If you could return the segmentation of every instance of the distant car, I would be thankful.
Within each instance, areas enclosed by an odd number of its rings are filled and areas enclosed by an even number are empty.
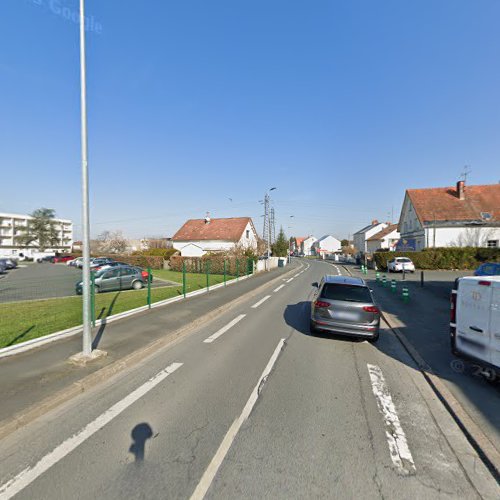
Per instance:
[[[83,257],[78,257],[76,258],[75,258],[66,262],[67,265],[73,267],[78,267],[79,262],[83,262]]]
[[[408,272],[415,273],[415,266],[413,262],[409,258],[405,257],[396,257],[388,262],[388,272]]]
[[[7,269],[5,264],[1,261],[0,262],[0,274],[4,274],[6,270]]]
[[[59,256],[54,256],[52,262],[55,263],[65,263],[69,261],[74,260],[74,257],[70,255],[61,255]]]
[[[95,276],[95,292],[98,293],[108,291],[114,291],[132,289],[139,290],[147,284],[147,276],[147,272],[131,266],[123,266],[115,268],[105,269],[98,272]],[[80,295],[83,289],[83,281],[76,282],[76,293]],[[145,279],[143,273],[146,273],[146,277]]]
[[[49,263],[53,263],[53,259],[56,258],[52,255],[45,255],[47,256],[38,257],[36,260],[36,262],[40,263],[49,262]]]
[[[310,330],[312,334],[321,331],[336,334],[365,338],[373,343],[379,339],[380,311],[373,298],[371,291],[362,278],[354,277],[325,275],[320,283],[313,283],[317,290],[311,303]]]
[[[474,275],[477,276],[500,276],[500,263],[483,263],[474,271]]]

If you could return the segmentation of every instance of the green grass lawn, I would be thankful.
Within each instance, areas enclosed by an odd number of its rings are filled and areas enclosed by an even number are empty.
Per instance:
[[[80,325],[82,321],[82,296],[70,297],[31,301],[13,302],[0,304],[0,348],[12,345],[72,327]],[[95,302],[96,318],[104,318],[108,316],[146,305],[147,301],[147,290],[134,291],[110,292],[96,295]],[[177,296],[182,294],[182,273],[166,270],[155,270],[153,273],[156,278],[175,282],[180,284],[151,289],[151,302],[156,302]],[[206,274],[186,274],[186,293],[206,287]],[[223,275],[209,275],[209,286],[223,282]]]

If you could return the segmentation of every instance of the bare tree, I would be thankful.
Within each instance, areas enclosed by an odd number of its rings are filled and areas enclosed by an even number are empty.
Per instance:
[[[116,231],[112,232],[108,231],[105,231],[98,236],[97,240],[95,240],[97,249],[98,252],[107,253],[124,253],[127,249],[127,240],[123,236],[122,231]]]
[[[487,246],[487,241],[492,238],[493,230],[492,228],[487,229],[483,227],[468,227],[453,241],[452,246],[459,247],[483,247]]]

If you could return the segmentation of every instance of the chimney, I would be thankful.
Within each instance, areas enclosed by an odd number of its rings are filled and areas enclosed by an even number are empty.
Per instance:
[[[205,224],[209,224],[211,220],[210,218],[210,214],[211,213],[207,212],[204,220],[205,222]]]
[[[377,219],[373,219],[375,220],[372,220],[372,225],[376,225],[380,223],[379,222]]]
[[[456,187],[457,192],[457,196],[460,200],[464,200],[465,198],[465,182],[463,181],[458,181]]]

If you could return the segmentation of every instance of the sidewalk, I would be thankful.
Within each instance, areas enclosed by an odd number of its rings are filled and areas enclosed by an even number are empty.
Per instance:
[[[81,334],[51,343],[37,349],[0,360],[0,393],[2,397],[0,408],[0,430],[5,422],[35,406],[56,393],[68,388],[91,374],[95,374],[105,367],[111,367],[156,341],[170,337],[179,329],[190,324],[197,318],[215,311],[241,296],[295,269],[300,264],[296,261],[290,266],[274,270],[269,273],[261,273],[238,283],[178,302],[137,314],[95,329],[93,347],[106,351],[108,356],[82,367],[78,367],[68,362],[70,356],[81,351]]]
[[[444,285],[438,287],[438,293],[430,287],[421,288],[415,279],[409,286],[410,302],[406,305],[402,299],[403,282],[399,281],[402,277],[386,274],[389,285],[384,287],[376,282],[375,272],[370,270],[367,275],[362,275],[357,266],[347,266],[353,275],[363,277],[373,290],[377,301],[392,326],[399,329],[434,372],[445,384],[464,409],[483,431],[496,449],[500,449],[500,384],[491,384],[479,376],[474,376],[472,369],[452,355],[450,349],[449,324],[449,295],[443,293]],[[390,282],[392,278],[397,279],[397,293],[391,293]]]

